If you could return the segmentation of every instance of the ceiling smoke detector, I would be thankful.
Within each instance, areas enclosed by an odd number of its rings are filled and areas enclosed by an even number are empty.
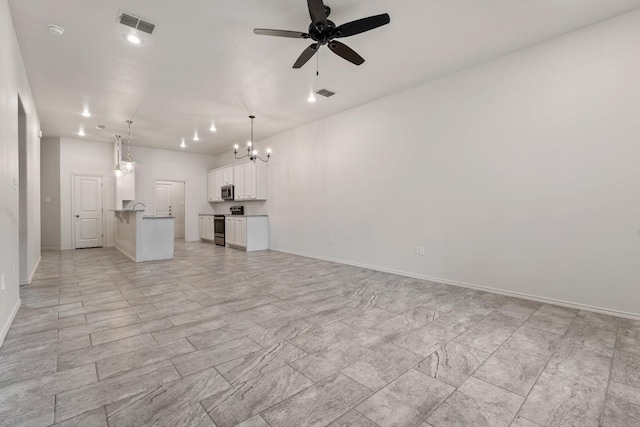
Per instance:
[[[48,27],[50,33],[57,36],[61,36],[63,35],[65,31],[64,28],[61,27],[53,24],[48,25]]]
[[[133,15],[125,12],[120,12],[118,16],[118,22],[124,25],[138,30],[148,34],[152,34],[155,28],[155,24],[151,23]]]

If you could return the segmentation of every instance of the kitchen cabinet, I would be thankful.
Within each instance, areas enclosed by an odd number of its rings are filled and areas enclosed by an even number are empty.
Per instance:
[[[268,239],[268,217],[264,216],[259,216],[239,217],[229,216],[225,218],[225,242],[227,246],[250,251],[266,250],[269,246]]]
[[[201,240],[214,241],[215,237],[214,219],[214,215],[199,215],[199,236]]]
[[[228,185],[232,185],[234,184],[233,167],[227,167],[223,169],[222,170],[222,184],[223,186]]]
[[[233,167],[234,177],[233,182],[234,180],[234,200],[244,200],[245,198],[245,166],[247,166],[243,164],[241,165],[237,165]]]
[[[207,179],[207,184],[208,202],[222,202],[221,190],[223,179],[223,175],[222,170],[213,170],[208,172]]]
[[[234,178],[235,200],[239,201],[246,200],[267,200],[267,163],[258,163],[250,162],[248,163],[234,166]]]
[[[123,210],[127,202],[135,200],[135,170],[116,178],[115,205],[115,210]]]

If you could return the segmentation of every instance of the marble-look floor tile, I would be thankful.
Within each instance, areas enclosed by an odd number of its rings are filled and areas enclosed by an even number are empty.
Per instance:
[[[70,340],[97,332],[104,331],[124,326],[140,323],[139,319],[134,313],[129,315],[121,316],[113,318],[68,328],[59,329],[59,341],[63,341]]]
[[[356,329],[341,323],[333,323],[326,326],[313,329],[309,332],[302,334],[291,340],[292,344],[306,352],[310,353],[331,345],[348,338],[356,333]]]
[[[371,350],[349,341],[345,340],[310,354],[289,364],[292,366],[292,367],[314,381],[319,381],[329,376],[334,374],[365,357],[374,353]]]
[[[67,420],[88,411],[134,396],[180,379],[179,375],[170,363],[166,361],[136,370],[92,384],[61,393],[56,395],[56,422]]]
[[[264,374],[306,356],[306,353],[291,344],[282,342],[269,347],[216,366],[216,368],[223,376],[228,381],[233,384],[246,381],[250,379]]]
[[[215,366],[260,350],[262,349],[258,344],[246,337],[222,343],[213,347],[202,349],[182,356],[176,357],[171,360],[174,365],[180,374],[184,376]]]
[[[602,424],[603,427],[632,426],[636,426],[640,425],[640,389],[630,387],[618,383],[612,382],[609,386],[608,392]]]
[[[58,357],[58,369],[62,370],[103,360],[116,356],[145,348],[157,346],[156,342],[150,334],[146,334],[104,344],[61,354]]]
[[[427,357],[441,346],[447,343],[484,318],[485,315],[454,311],[443,315],[438,319],[421,328],[414,330],[405,336],[394,342],[399,346],[420,355]]]
[[[521,322],[514,321],[511,317],[499,313],[495,313],[486,317],[478,323],[474,325],[455,339],[457,343],[483,351],[490,354],[503,344],[520,326]]]
[[[278,369],[234,387],[215,396],[203,400],[203,405],[216,425],[220,427],[231,427],[252,417],[279,402],[312,385],[311,381],[287,365]]]
[[[431,377],[414,370],[410,370],[356,407],[356,410],[381,427],[419,425],[422,420],[453,392],[454,388]]]
[[[378,427],[377,425],[356,411],[352,410],[330,424],[327,426],[332,427]]]
[[[87,365],[82,367],[71,369],[22,382],[9,384],[0,388],[0,426],[9,427],[39,425],[46,426],[53,424],[54,420],[54,409],[55,395],[70,390],[90,384],[97,383],[97,377],[94,365]]]
[[[444,402],[427,420],[431,424],[435,427],[451,426],[498,427],[508,427],[515,416],[524,398],[480,380],[471,377],[450,396]]]
[[[194,347],[185,339],[181,339],[161,346],[154,346],[131,352],[99,361],[96,364],[99,377],[101,380],[127,372],[136,369],[151,365],[196,351]]]
[[[540,373],[551,357],[562,337],[555,334],[532,328],[523,327],[515,333],[475,372],[474,377],[478,378],[524,397],[529,393]]]
[[[428,375],[455,387],[460,386],[489,356],[489,354],[454,342],[451,342],[440,348],[430,355],[417,366],[416,370]]]
[[[167,318],[173,325],[180,326],[189,323],[210,319],[232,311],[226,305],[220,304],[219,305],[215,305],[204,308],[200,308],[195,310],[189,310],[183,313],[170,316]]]
[[[172,383],[166,383],[159,388],[124,406],[109,415],[109,427],[120,427],[154,425],[178,426],[183,425],[198,425],[209,418],[206,413],[198,402],[231,387],[215,369],[211,368],[194,375],[188,376],[179,381]]]
[[[198,349],[203,349],[205,348],[219,345],[228,341],[234,340],[256,333],[264,332],[264,328],[261,327],[250,321],[246,320],[238,323],[235,323],[195,335],[187,336],[188,340]]]
[[[156,310],[155,304],[147,304],[132,306],[128,306],[125,300],[126,307],[119,307],[113,310],[109,309],[99,311],[94,308],[87,315],[87,322],[91,323],[103,321],[120,317],[140,314],[150,312]],[[109,303],[109,305],[116,304],[122,304],[122,300],[115,303]],[[97,308],[103,309],[103,306],[98,306]]]
[[[372,391],[341,374],[339,374],[325,379],[302,391],[263,412],[262,415],[269,425],[273,427],[325,426],[336,420],[370,395]]]
[[[561,335],[565,333],[577,314],[576,310],[557,306],[547,305],[543,305],[536,313],[532,315],[526,323],[526,326]]]
[[[159,344],[163,344],[183,338],[193,336],[201,333],[228,326],[227,322],[221,319],[210,319],[212,320],[199,321],[169,328],[153,333],[154,338],[158,341]]]
[[[511,423],[510,427],[540,427],[539,425],[531,421],[519,416],[516,416],[516,417],[512,423]]]
[[[378,308],[374,308],[363,313],[359,311],[359,315],[358,315],[344,319],[341,323],[350,326],[357,328],[370,328],[392,318],[398,316],[395,314]]]
[[[90,334],[91,340],[94,346],[144,334],[163,330],[172,327],[171,323],[165,319],[160,319],[151,321],[139,323]]]
[[[50,354],[50,357],[41,358],[36,361],[32,360],[28,360],[24,362],[2,365],[0,367],[0,388],[6,384],[38,377],[56,372],[57,368],[57,362],[54,354]]]
[[[259,414],[241,423],[236,425],[236,427],[270,427]]]
[[[103,407],[87,412],[65,421],[56,424],[52,427],[108,427],[106,415],[104,408]]]
[[[374,391],[377,391],[402,374],[419,363],[423,357],[391,344],[384,347],[372,354],[342,370],[343,373],[363,385]]]
[[[603,330],[616,334],[619,324],[619,319],[615,317],[591,312],[583,311],[579,311],[573,323],[585,324],[584,325]]]
[[[638,389],[640,389],[640,353],[633,353],[617,350],[614,356],[611,376],[611,380],[624,385]]]
[[[259,332],[249,335],[252,340],[264,347],[269,347],[275,344],[289,340],[293,340],[300,335],[309,332],[313,329],[317,328],[317,326],[305,320],[296,320],[280,326],[273,327],[265,330],[263,332]]]

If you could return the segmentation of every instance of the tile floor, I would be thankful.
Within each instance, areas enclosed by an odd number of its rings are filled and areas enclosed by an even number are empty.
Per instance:
[[[173,261],[134,264],[111,248],[45,253],[34,281],[21,290],[23,304],[0,351],[0,426],[243,426],[422,426],[640,426],[640,323],[273,252],[246,253],[201,243],[178,244]]]

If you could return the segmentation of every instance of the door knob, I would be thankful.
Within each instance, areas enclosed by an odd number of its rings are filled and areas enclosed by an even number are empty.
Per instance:
[[[80,218],[80,215],[75,215],[76,218]]]

